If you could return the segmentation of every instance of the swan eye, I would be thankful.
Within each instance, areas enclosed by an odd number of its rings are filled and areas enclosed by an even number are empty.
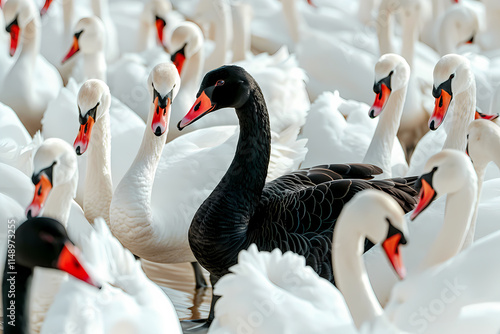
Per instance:
[[[450,80],[454,78],[455,74],[451,74],[449,78]]]
[[[217,81],[215,86],[221,86],[225,84],[225,81],[223,80],[219,80]]]

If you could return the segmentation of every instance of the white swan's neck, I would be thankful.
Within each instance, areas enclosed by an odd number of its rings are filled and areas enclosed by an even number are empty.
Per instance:
[[[232,61],[235,62],[240,61],[246,59],[246,55],[250,52],[251,36],[250,28],[252,16],[251,13],[252,8],[248,4],[242,3],[235,3],[232,7],[234,30],[232,47],[233,53],[233,57]]]
[[[110,16],[109,11],[108,0],[92,0],[92,9],[94,14],[102,20],[108,19]]]
[[[418,39],[419,35],[418,23],[420,16],[420,5],[411,6],[403,12],[404,17],[403,20],[403,28],[402,43],[401,56],[403,56],[408,63],[411,69],[413,69],[414,53],[415,45]]]
[[[300,27],[304,24],[299,12],[297,8],[296,0],[283,0],[282,2],[283,10],[288,28],[291,36],[294,43],[298,43],[300,38]]]
[[[393,44],[393,39],[392,37],[394,22],[392,6],[389,0],[383,0],[381,4],[378,12],[377,23],[377,33],[379,45],[379,49],[380,55],[391,53],[397,53]]]
[[[203,71],[204,54],[203,47],[201,47],[198,52],[194,54],[187,60],[181,75],[182,84],[181,89],[193,92],[193,97],[195,96],[198,89]]]
[[[67,230],[70,212],[72,201],[75,196],[75,192],[77,185],[77,180],[78,174],[75,174],[76,178],[64,184],[59,185],[53,188],[50,193],[50,197],[48,198],[43,211],[43,216],[49,217],[57,220],[62,223]]]
[[[447,195],[444,220],[443,225],[435,241],[419,267],[419,271],[423,271],[428,268],[444,262],[457,254],[462,248],[472,219],[477,198],[477,181],[475,177],[473,180],[467,180],[464,186],[460,191],[453,193]]]
[[[62,1],[63,19],[64,28],[64,32],[66,36],[67,37],[71,36],[74,26],[73,27],[74,9],[74,1],[72,0],[64,0],[66,1]]]
[[[153,28],[151,24],[143,20],[140,20],[139,24],[137,45],[137,52],[141,52],[145,51],[150,47],[151,37],[151,33],[153,30]]]
[[[466,145],[466,132],[469,125],[473,120],[476,107],[476,85],[474,80],[471,80],[469,88],[463,92],[454,96],[452,103],[454,103],[453,110],[448,110],[453,112],[451,119],[447,124],[442,124],[446,127],[447,133],[447,137],[443,147],[443,149],[455,149],[465,153]]]
[[[41,23],[39,18],[35,17],[32,21],[29,22],[23,30],[22,35],[18,37],[22,40],[21,50],[20,52],[18,62],[22,62],[26,61],[27,64],[29,64],[29,67],[34,69],[36,62],[37,57],[40,51],[40,32],[39,28]]]
[[[334,234],[333,265],[335,280],[336,285],[343,295],[351,313],[354,322],[358,328],[366,321],[369,321],[383,314],[383,310],[378,301],[370,284],[362,258],[365,237],[362,235],[351,230],[349,222],[345,222],[346,224],[337,224]]]
[[[87,169],[86,174],[84,200],[84,208],[85,216],[92,224],[95,218],[102,216],[109,225],[109,210],[113,193],[111,173],[111,142],[110,119],[109,112],[105,112],[96,122],[92,131],[88,151]]]
[[[217,5],[214,6],[214,11],[216,16],[214,20],[215,30],[215,48],[206,60],[205,63],[205,67],[207,71],[220,67],[226,63],[226,56],[229,49],[230,51],[230,45],[232,41],[232,21],[230,5],[225,1],[218,1]]]
[[[474,210],[470,225],[467,232],[462,249],[463,250],[469,247],[473,243],[475,234],[476,224],[478,212],[479,202],[483,185],[486,166],[478,168],[474,166],[478,178],[477,187],[476,205],[474,206]]]
[[[104,51],[98,51],[93,53],[83,53],[83,68],[85,80],[92,79],[98,79],[106,82],[106,75],[107,67],[105,59]]]
[[[365,156],[363,160],[363,163],[373,164],[383,169],[383,173],[378,178],[392,178],[391,157],[395,138],[398,131],[406,95],[407,86],[403,87],[403,88],[393,92],[387,102],[385,110],[381,113],[379,121],[373,137]]]

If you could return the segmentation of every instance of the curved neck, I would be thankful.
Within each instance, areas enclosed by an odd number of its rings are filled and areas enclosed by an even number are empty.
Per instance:
[[[92,131],[88,152],[84,199],[84,208],[85,216],[92,224],[95,218],[99,217],[103,217],[108,224],[109,222],[109,209],[113,193],[111,174],[111,145],[110,120],[109,111],[104,111],[104,113],[96,122]]]
[[[383,310],[378,301],[370,284],[364,263],[362,260],[362,255],[364,251],[364,245],[365,237],[352,229],[352,223],[345,221],[338,221],[334,231],[333,242],[334,248],[332,261],[335,280],[335,284],[343,295],[351,313],[355,325],[359,328],[363,322],[369,321],[383,314]]]
[[[94,14],[102,20],[104,21],[105,19],[109,18],[109,13],[108,0],[92,0],[92,9]]]
[[[66,1],[62,1],[63,19],[64,27],[64,31],[67,36],[70,37],[73,30],[74,6],[74,0],[64,0]]]
[[[153,110],[150,110],[146,126],[141,145],[135,158],[131,166],[120,182],[115,192],[113,199],[113,219],[123,215],[127,217],[116,222],[121,227],[113,226],[113,230],[125,231],[125,234],[130,233],[130,230],[137,231],[135,238],[144,238],[143,240],[153,236],[155,232],[150,228],[154,225],[153,212],[151,208],[151,196],[157,168],[165,145],[165,141],[168,131],[160,136],[156,136],[152,131],[151,127]],[[129,228],[124,230],[123,227]]]
[[[396,135],[398,131],[403,110],[407,88],[407,84],[403,88],[393,92],[388,101],[385,109],[380,116],[379,122],[375,131],[374,135],[363,160],[363,163],[373,164],[383,169],[383,173],[378,178],[388,178],[392,177],[391,160],[393,146]]]
[[[39,55],[40,47],[40,33],[39,28],[41,24],[38,15],[33,20],[29,22],[23,30],[22,35],[19,37],[22,38],[22,43],[21,50],[19,56],[18,63],[24,59],[31,65],[30,67],[34,69],[36,61],[37,56]]]
[[[467,141],[466,136],[467,129],[470,123],[473,121],[476,108],[476,85],[474,80],[470,80],[471,84],[467,90],[455,96],[454,95],[453,110],[448,110],[453,112],[451,119],[443,125],[446,127],[447,133],[447,137],[444,144],[443,149],[455,149],[464,152],[466,148]]]
[[[107,67],[104,52],[102,50],[92,53],[84,53],[83,58],[84,74],[85,80],[92,79],[98,79],[106,82],[106,75]]]
[[[486,166],[483,168],[477,168],[474,166],[478,178],[477,187],[476,205],[474,206],[474,210],[470,225],[467,232],[462,248],[463,250],[469,247],[473,243],[475,234],[476,224],[478,212],[479,202],[483,185]]]
[[[215,24],[215,48],[205,62],[205,67],[207,71],[220,67],[226,63],[226,56],[232,41],[232,22],[230,5],[225,1],[218,1],[217,5],[213,6],[215,16],[216,16],[212,22]]]
[[[181,89],[194,92],[192,93],[193,99],[196,94],[199,85],[201,81],[201,77],[203,72],[204,50],[202,45],[197,53],[194,54],[187,60],[181,75],[182,85]]]
[[[151,33],[153,30],[153,28],[150,23],[140,19],[139,26],[137,37],[137,48],[136,52],[141,52],[145,51],[150,47],[151,37]]]
[[[43,212],[43,216],[49,217],[57,220],[63,224],[66,229],[68,226],[68,221],[70,213],[72,201],[76,194],[77,180],[78,175],[76,172],[72,179],[68,182],[64,184],[59,185],[55,187],[50,191],[50,195],[47,199]]]
[[[265,183],[270,159],[271,140],[269,119],[265,102],[260,88],[254,83],[255,87],[247,102],[240,108],[236,110],[240,125],[240,134],[234,158],[228,170],[214,190],[196,213],[191,226],[190,232],[197,233],[203,229],[203,234],[213,233],[216,237],[220,237],[220,229],[225,226],[229,229],[245,233],[249,222],[260,200]],[[200,229],[192,226],[203,225]]]
[[[2,284],[3,334],[25,334],[29,333],[29,298],[31,283],[31,278],[33,274],[33,270],[25,267],[13,262],[9,262],[8,256],[4,268]]]
[[[475,177],[465,181],[465,185],[458,191],[454,193],[447,194],[444,222],[440,231],[429,251],[420,265],[419,271],[423,271],[428,268],[444,262],[457,254],[461,250],[473,216],[477,198],[477,181]]]
[[[408,63],[411,69],[413,69],[414,52],[415,46],[419,36],[419,32],[418,25],[420,16],[420,8],[419,4],[403,10],[403,26],[402,43],[401,56],[403,56]]]

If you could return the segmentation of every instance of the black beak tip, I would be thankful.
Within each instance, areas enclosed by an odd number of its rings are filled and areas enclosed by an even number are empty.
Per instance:
[[[184,127],[181,126],[181,121],[179,121],[177,125],[178,130],[181,131],[182,131]]]
[[[369,117],[373,119],[376,117],[375,114],[375,112],[372,108],[369,112]]]
[[[78,155],[82,155],[81,154],[80,146],[77,146],[76,150],[76,154]]]
[[[162,135],[161,128],[158,126],[155,131],[155,135],[157,136],[161,136]]]
[[[435,129],[436,131],[435,123],[434,119],[433,122],[432,120],[429,126],[430,129],[434,131]]]
[[[32,209],[28,210],[26,215],[28,219],[34,218],[32,216],[31,210]]]

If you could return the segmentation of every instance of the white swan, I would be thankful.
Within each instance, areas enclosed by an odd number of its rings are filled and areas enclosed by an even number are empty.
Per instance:
[[[197,208],[216,186],[230,164],[238,136],[238,128],[234,126],[224,126],[202,129],[184,135],[164,145],[170,113],[166,112],[165,119],[155,116],[157,100],[161,98],[159,106],[168,111],[171,99],[179,88],[177,70],[173,64],[160,64],[152,71],[149,80],[151,99],[151,109],[140,150],[133,164],[114,192],[110,210],[111,229],[123,245],[142,258],[155,262],[174,263],[195,261],[187,241],[187,232],[192,218]],[[296,141],[298,127],[292,127],[282,133],[273,135],[272,158],[268,177],[273,178],[292,168],[297,167],[305,154],[304,141]],[[203,173],[199,173],[200,167],[209,172],[209,178]],[[159,136],[154,135],[158,130]]]
[[[82,238],[82,249],[89,268],[95,277],[100,277],[103,284],[100,290],[71,279],[62,285],[48,313],[42,327],[41,333],[113,333],[171,333],[178,334],[182,333],[177,315],[171,301],[158,286],[148,279],[142,270],[139,261],[112,236],[104,220],[98,218],[94,223],[94,230],[88,235]]]
[[[338,92],[334,94],[326,92],[321,95],[312,106],[302,131],[303,137],[308,139],[308,151],[303,166],[307,167],[317,165],[327,160],[333,163],[360,162],[372,163],[382,168],[386,179],[390,175],[399,176],[404,175],[408,168],[401,145],[396,137],[400,119],[410,71],[408,64],[402,57],[392,54],[381,57],[375,68],[375,79],[377,90],[374,106],[370,109],[367,105],[353,101],[345,101],[340,98]],[[380,118],[375,120],[369,118],[378,116],[381,112]],[[345,120],[343,114],[348,115]],[[324,143],[328,143],[326,149]]]
[[[408,224],[412,240],[402,252],[405,264],[410,274],[418,273],[430,267],[443,262],[454,256],[462,249],[474,212],[474,207],[462,203],[476,203],[477,197],[477,178],[473,167],[465,153],[454,150],[444,150],[429,159],[424,170],[420,203],[411,215],[414,216],[430,204],[434,197],[440,197],[447,194],[446,201],[438,200],[417,219]],[[385,305],[395,281],[389,268],[384,265],[383,253],[379,246],[375,246],[363,256],[371,283],[380,302]]]
[[[429,156],[443,149],[455,149],[464,152],[466,145],[466,131],[469,124],[474,119],[476,95],[476,86],[474,76],[470,67],[470,62],[464,57],[459,55],[451,54],[442,57],[435,67],[434,72],[434,80],[433,95],[436,99],[434,111],[428,123],[431,130],[438,130],[430,132],[423,137],[418,144],[410,161],[408,175],[418,175],[422,173],[423,167]],[[444,130],[437,129],[443,124]]]
[[[10,55],[14,56],[19,46],[20,50],[17,60],[5,77],[0,90],[0,100],[14,109],[32,136],[41,126],[40,122],[48,103],[56,97],[62,85],[62,80],[56,69],[39,54],[40,46],[40,20],[38,11],[31,0],[11,0],[3,8],[6,24],[11,36],[11,44]]]
[[[89,234],[91,228],[84,216],[82,210],[73,200],[75,195],[78,178],[76,156],[71,146],[60,139],[46,139],[37,151],[33,159],[34,169],[32,180],[35,186],[33,193],[33,200],[26,210],[28,218],[39,216],[49,217],[60,221],[66,228],[73,241],[80,245],[81,236]],[[67,279],[67,274],[37,267],[33,281],[30,305],[30,319],[31,327],[34,332],[39,333],[46,314],[62,282]]]

